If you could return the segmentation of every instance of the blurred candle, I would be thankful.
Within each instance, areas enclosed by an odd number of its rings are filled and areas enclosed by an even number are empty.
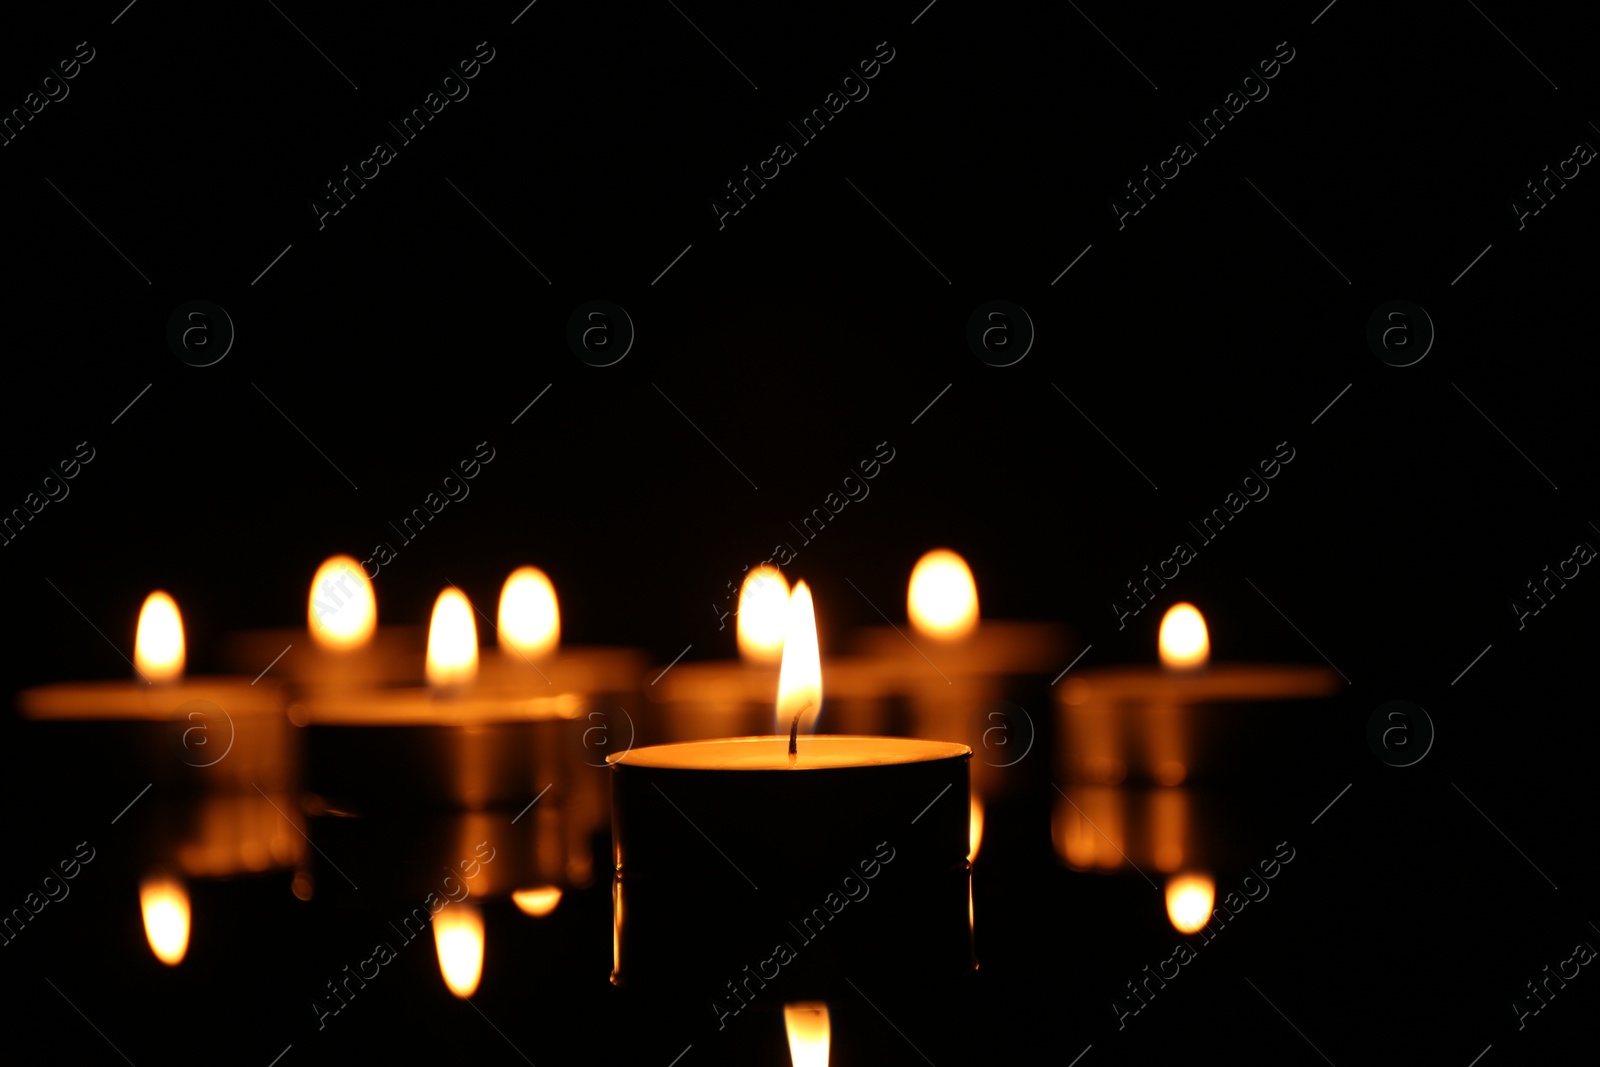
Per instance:
[[[436,600],[430,622],[426,663],[426,676],[429,683],[438,688],[468,686],[476,677],[479,657],[476,627],[471,604],[459,590],[452,587],[442,591]]]
[[[150,683],[172,682],[182,678],[185,666],[186,650],[183,628],[177,605],[166,592],[158,590],[148,595],[141,608],[136,633],[134,663],[139,674]]]
[[[778,569],[762,564],[747,575],[742,584],[739,596],[736,634],[739,651],[745,662],[756,664],[774,664],[780,661],[784,643],[784,628],[788,610],[789,590],[787,581]]]
[[[371,641],[377,626],[376,600],[372,586],[359,563],[349,555],[336,555],[323,562],[313,577],[307,606],[308,627],[316,644],[322,648],[338,652],[364,647]]]
[[[1207,628],[1201,613],[1192,604],[1181,602],[1168,609],[1161,622],[1158,641],[1160,659],[1165,667],[1176,670],[1204,668],[1209,658],[1209,641]]]
[[[531,566],[523,566],[514,571],[504,583],[499,603],[497,628],[501,647],[531,661],[542,659],[558,647],[561,635],[559,610],[554,587],[543,571]]]
[[[907,591],[908,617],[918,633],[940,640],[958,640],[971,634],[978,624],[979,612],[976,586],[971,571],[963,558],[949,549],[936,549],[923,555],[913,569]]]

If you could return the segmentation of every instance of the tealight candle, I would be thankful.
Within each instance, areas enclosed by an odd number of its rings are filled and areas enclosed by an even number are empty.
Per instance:
[[[237,670],[261,672],[284,681],[296,696],[333,689],[350,690],[420,682],[423,631],[415,627],[379,626],[375,590],[359,562],[349,555],[335,555],[324,561],[313,575],[307,599],[307,629],[272,629],[236,635],[227,642],[229,663]]]
[[[970,749],[963,744],[902,738],[811,735],[822,707],[822,670],[809,588],[801,581],[791,594],[777,697],[776,734],[646,746],[612,757],[615,933],[614,984],[670,995],[703,996],[720,1012],[734,1012],[773,981],[783,990],[766,998],[776,1003],[824,996],[844,989],[843,976],[887,958],[921,981],[972,971],[968,805]]]
[[[59,752],[62,746],[91,762],[93,777],[122,786],[159,783],[164,790],[263,789],[274,791],[290,786],[297,764],[296,740],[285,718],[282,688],[269,680],[227,676],[185,677],[187,647],[179,607],[164,590],[151,593],[141,609],[135,638],[134,665],[141,680],[57,683],[24,690],[17,698],[23,717],[45,724],[52,736],[46,743]]]
[[[1216,886],[1211,870],[1243,860],[1240,825],[1250,817],[1230,793],[1241,781],[1258,780],[1262,769],[1242,762],[1265,743],[1281,754],[1291,755],[1317,721],[1314,713],[1289,714],[1291,703],[1328,697],[1339,688],[1337,673],[1322,667],[1266,664],[1211,664],[1209,633],[1202,614],[1190,604],[1180,602],[1164,615],[1159,634],[1160,665],[1087,669],[1068,677],[1058,693],[1057,795],[1051,832],[1059,858],[1075,870],[1142,871],[1166,875],[1167,919],[1179,932],[1194,932],[1208,920]]]

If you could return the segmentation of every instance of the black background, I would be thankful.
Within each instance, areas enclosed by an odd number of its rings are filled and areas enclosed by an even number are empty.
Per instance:
[[[1519,631],[1510,599],[1581,540],[1600,543],[1592,463],[1591,249],[1600,197],[1586,168],[1519,231],[1510,200],[1581,141],[1597,144],[1592,23],[1576,12],[1442,5],[1061,5],[586,5],[434,6],[142,3],[7,14],[0,107],[21,106],[35,79],[87,39],[96,56],[0,155],[7,347],[0,507],[11,509],[84,440],[96,458],[0,552],[10,691],[52,680],[124,676],[142,596],[165,587],[184,608],[193,671],[215,667],[224,633],[299,622],[312,569],[335,550],[363,555],[483,440],[497,458],[376,580],[384,619],[420,623],[447,578],[487,605],[510,568],[537,562],[557,584],[569,642],[641,645],[659,662],[732,655],[714,604],[882,441],[896,459],[786,570],[814,586],[825,648],[903,611],[904,579],[923,550],[949,544],[972,562],[986,617],[1063,620],[1091,646],[1083,667],[1150,659],[1161,609],[1184,598],[1207,612],[1217,659],[1331,662],[1351,681],[1322,749],[1259,807],[1261,856],[1286,838],[1299,852],[1272,893],[1120,1033],[1108,1000],[1172,948],[1158,900],[1139,879],[1086,879],[1053,867],[1043,840],[976,869],[981,972],[958,1013],[883,1017],[864,1002],[836,1006],[836,1064],[1044,1056],[1140,1062],[1226,1054],[1247,1062],[1483,1061],[1542,1062],[1587,1040],[1600,983],[1585,971],[1519,1032],[1509,1000],[1595,930],[1593,592],[1586,570]],[[503,920],[472,1006],[446,994],[427,948],[320,1033],[305,1003],[365,939],[272,883],[201,886],[189,960],[165,969],[142,944],[130,823],[107,824],[124,803],[10,717],[4,725],[5,909],[85,837],[110,856],[0,954],[10,1012],[4,1043],[81,1061],[242,1062],[328,1062],[356,1054],[467,1055],[489,1062],[693,1062],[731,1055],[705,1020],[643,1025],[609,986],[609,901],[604,885],[574,896],[550,923]],[[1110,599],[1285,440],[1296,459],[1154,605],[1119,631]],[[883,40],[895,53],[857,101],[720,230],[708,203]],[[1109,203],[1285,40],[1295,55],[1254,102],[1120,230]],[[310,203],[482,40],[495,59],[321,230]],[[1365,746],[1367,714],[1396,697],[1427,707],[1439,737],[1424,763],[1384,767]],[[968,314],[996,297],[1027,308],[1038,338],[1020,364],[992,368],[966,346]],[[592,298],[626,307],[638,339],[616,366],[587,366],[565,344],[568,315]],[[1365,342],[1368,315],[1392,298],[1425,306],[1438,338],[1420,364],[1386,366]],[[168,315],[193,298],[226,307],[238,337],[220,364],[189,367],[165,343]],[[894,960],[862,986],[893,1001]]]

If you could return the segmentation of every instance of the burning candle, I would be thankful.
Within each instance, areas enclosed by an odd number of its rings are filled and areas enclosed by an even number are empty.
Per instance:
[[[322,852],[358,867],[380,863],[393,870],[396,855],[405,857],[393,884],[404,900],[437,890],[439,868],[448,869],[481,842],[493,850],[494,862],[473,863],[472,902],[451,903],[433,919],[439,965],[447,987],[458,997],[472,997],[481,979],[485,940],[484,917],[477,900],[510,897],[525,914],[548,914],[560,900],[563,887],[586,880],[592,865],[587,817],[579,802],[585,699],[575,691],[520,687],[504,672],[492,688],[482,683],[481,664],[496,658],[480,654],[476,610],[458,588],[441,590],[431,613],[423,674],[430,684],[420,687],[327,691],[306,699],[309,782],[314,807],[346,817],[314,820],[314,829]],[[539,611],[538,603],[515,592],[502,603],[501,628],[526,650],[537,637],[524,613]]]
[[[186,676],[188,644],[179,607],[168,593],[157,590],[145,599],[136,622],[133,663],[140,680],[55,684],[24,691],[18,698],[23,715],[54,736],[46,743],[73,751],[88,779],[126,793],[141,805],[137,816],[122,824],[137,836],[146,871],[139,889],[140,909],[150,950],[164,963],[176,967],[186,955],[190,929],[190,902],[185,879],[222,879],[290,870],[300,862],[304,846],[284,812],[298,812],[292,794],[299,768],[297,738],[285,715],[282,688],[267,679]]]
[[[1047,676],[1065,662],[1069,642],[1064,630],[1053,624],[981,619],[978,587],[967,561],[954,551],[942,548],[926,552],[914,565],[907,585],[906,605],[911,635],[893,627],[871,628],[858,637],[857,649],[892,665],[909,714],[904,721],[873,726],[914,737],[962,742],[980,755],[973,765],[974,807],[1026,791],[1019,785],[1024,772],[1008,773],[1032,743],[1034,724],[1017,710],[1040,706]]]
[[[1129,872],[1135,867],[1168,875],[1166,899],[1168,920],[1179,932],[1194,932],[1206,923],[1215,891],[1210,868],[1236,861],[1247,862],[1229,794],[1242,782],[1260,779],[1261,767],[1243,762],[1270,734],[1275,751],[1292,754],[1301,742],[1296,738],[1316,724],[1318,704],[1292,715],[1293,703],[1328,697],[1338,689],[1338,674],[1320,666],[1210,663],[1210,634],[1202,613],[1189,603],[1172,606],[1161,621],[1158,640],[1160,665],[1085,669],[1068,677],[1061,686],[1057,707],[1059,746],[1054,757],[1060,792],[1051,823],[1058,856],[1072,869]]]
[[[360,563],[350,555],[334,555],[323,562],[312,577],[306,602],[306,630],[274,629],[235,635],[227,643],[228,662],[237,669],[281,679],[295,697],[305,697],[313,692],[418,683],[423,632],[415,627],[379,626],[375,590]],[[300,709],[291,707],[291,713],[298,718]]]
[[[781,972],[784,992],[772,1004],[841,990],[842,976],[874,959],[894,958],[921,981],[972,971],[968,805],[970,748],[956,743],[899,738],[812,735],[822,709],[822,667],[810,592],[803,581],[790,594],[772,734],[648,746],[612,757],[615,933],[615,985],[710,999],[723,1018],[759,995],[756,984],[730,995],[746,974],[760,974],[760,990]]]
[[[649,671],[644,688],[650,702],[640,736],[648,744],[767,734],[769,727],[777,687],[790,595],[788,582],[777,568],[762,564],[748,572],[741,586],[735,627],[739,659],[681,663]],[[826,665],[829,678],[832,720],[852,732],[866,732],[879,725],[891,689],[890,674],[881,664],[859,658],[831,658]]]

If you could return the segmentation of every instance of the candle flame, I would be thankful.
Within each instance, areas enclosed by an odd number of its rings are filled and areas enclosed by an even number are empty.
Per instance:
[[[1202,615],[1193,605],[1185,602],[1176,604],[1165,613],[1160,627],[1159,640],[1160,657],[1166,667],[1176,669],[1199,668],[1205,666],[1209,657],[1209,641],[1207,628]]]
[[[426,657],[426,676],[431,686],[469,685],[475,678],[478,664],[478,649],[476,629],[471,604],[460,591],[452,587],[441,592],[436,601],[431,618]]]
[[[827,1004],[820,1002],[799,1002],[784,1005],[784,1016],[790,1051],[792,1067],[828,1067],[831,1038],[831,1025]]]
[[[528,659],[545,656],[556,649],[560,640],[560,619],[557,597],[552,584],[541,569],[524,565],[513,572],[503,586],[498,609],[498,632],[500,645]]]
[[[1210,919],[1215,898],[1215,886],[1212,878],[1203,874],[1180,874],[1168,880],[1165,892],[1168,916],[1173,926],[1181,933],[1190,934],[1201,930]]]
[[[446,907],[433,920],[436,948],[442,975],[447,986],[453,994],[462,999],[470,998],[477,989],[482,975],[484,948],[484,926],[481,912],[475,904],[460,902]]]
[[[552,886],[541,886],[514,890],[512,894],[512,899],[517,908],[525,914],[534,917],[541,917],[551,914],[562,898],[562,889]]]
[[[778,686],[776,721],[778,733],[789,735],[798,714],[799,732],[808,733],[814,729],[822,705],[822,684],[819,647],[812,594],[803,580],[796,583],[788,599]]]
[[[359,562],[349,555],[334,555],[320,565],[313,578],[308,603],[308,624],[313,637],[321,647],[334,650],[352,649],[367,644],[377,628],[377,613],[373,587]]]
[[[976,586],[971,571],[961,556],[947,549],[937,549],[924,554],[914,567],[908,589],[908,617],[919,633],[942,640],[955,640],[966,636],[977,626],[979,615]]]
[[[184,672],[186,653],[184,634],[180,613],[174,600],[166,592],[158,590],[149,594],[142,606],[137,625],[134,659],[136,670],[150,682],[167,682],[181,679]]]
[[[975,794],[970,800],[969,831],[969,862],[975,859],[981,844],[984,825],[984,810],[981,802]]]
[[[790,591],[786,579],[777,568],[762,564],[748,573],[741,586],[737,614],[737,642],[741,654],[748,662],[775,663],[781,659],[784,640],[784,632]]]
[[[149,875],[140,883],[140,902],[146,936],[153,953],[164,964],[175,966],[185,958],[190,932],[190,903],[186,889],[181,879],[168,875]]]

